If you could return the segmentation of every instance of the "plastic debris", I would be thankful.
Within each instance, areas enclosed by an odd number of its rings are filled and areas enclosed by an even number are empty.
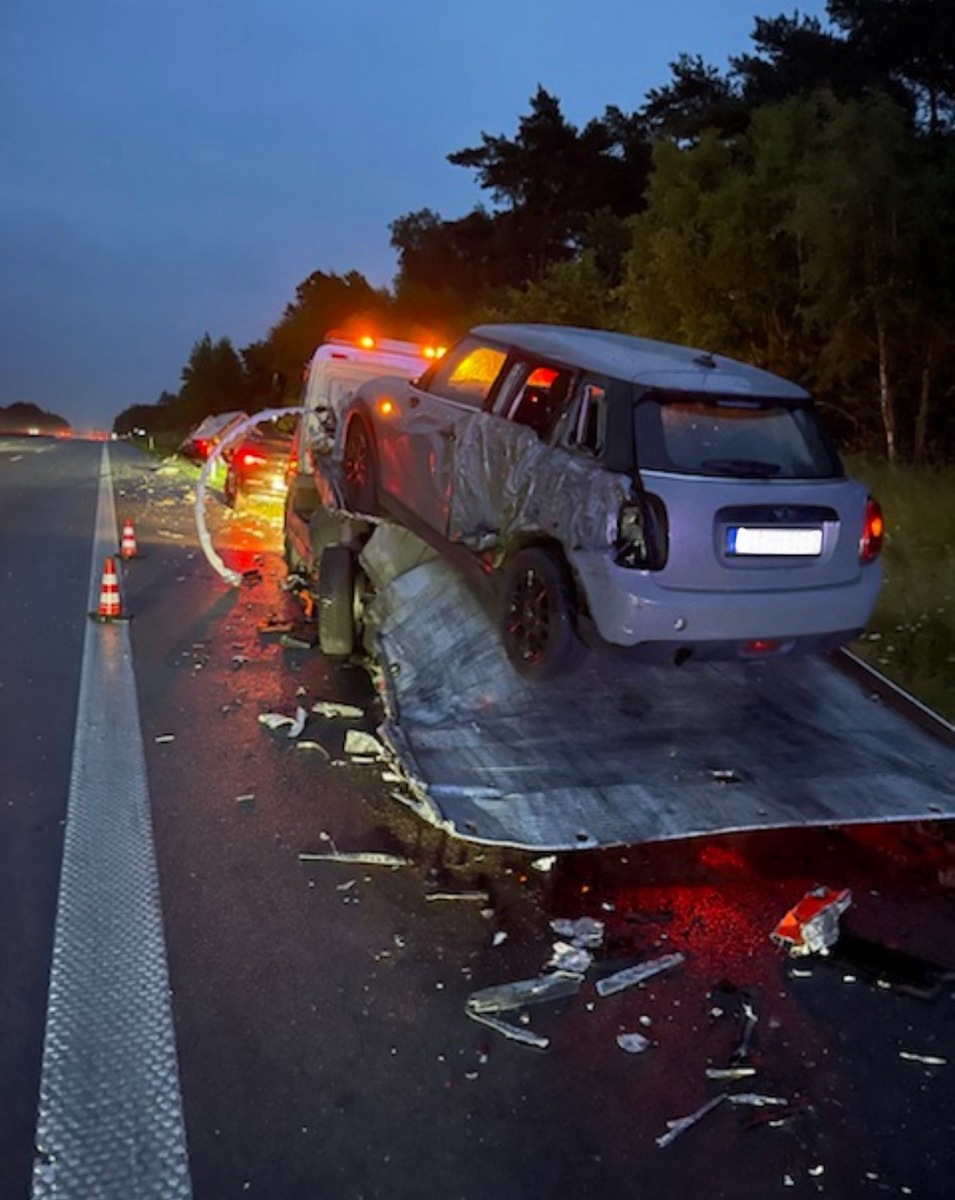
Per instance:
[[[817,885],[808,892],[799,903],[787,912],[770,935],[771,940],[786,949],[792,957],[815,953],[827,954],[829,949],[839,938],[839,917],[851,905],[851,892],[848,888],[837,891],[824,885]]]
[[[917,1062],[923,1064],[936,1066],[947,1065],[948,1060],[940,1056],[923,1054],[901,1050],[899,1053],[899,1057],[907,1061]]]
[[[327,749],[317,741],[304,739],[298,741],[296,745],[296,750],[307,751],[316,751],[321,753],[327,760],[331,760],[331,755]]]
[[[259,722],[273,731],[289,726],[287,736],[291,739],[298,738],[304,730],[308,717],[308,711],[300,704],[296,709],[295,717],[291,717],[285,714],[273,712],[259,714]]]
[[[756,1068],[751,1066],[737,1065],[732,1067],[720,1068],[711,1067],[706,1069],[706,1077],[713,1080],[738,1080],[744,1078],[750,1077],[756,1074]]]
[[[790,1102],[783,1098],[749,1092],[728,1094],[727,1098],[731,1104],[757,1107],[788,1106]]]
[[[551,957],[545,967],[580,974],[585,974],[592,964],[594,958],[588,950],[560,941],[559,941],[554,943]]]
[[[428,902],[450,902],[457,901],[487,904],[490,900],[490,894],[485,891],[472,890],[456,892],[438,891],[426,893],[424,898]]]
[[[574,946],[589,949],[595,949],[600,947],[603,941],[605,929],[605,922],[589,917],[583,917],[575,919],[555,919],[550,922],[550,929]]]
[[[175,735],[171,734],[166,734],[164,735],[157,735],[154,740],[158,744],[163,744],[170,743],[175,740]]]
[[[622,1049],[629,1053],[642,1053],[651,1045],[650,1040],[642,1034],[638,1032],[625,1033],[618,1034],[616,1040],[618,1045]]]
[[[356,730],[347,730],[345,737],[344,750],[346,755],[353,758],[367,758],[378,759],[384,757],[384,748],[377,738],[367,732]]]
[[[312,712],[329,719],[338,718],[358,719],[365,715],[364,710],[354,705],[325,701],[320,701],[312,704]]]
[[[386,853],[369,851],[347,852],[334,851],[326,853],[299,853],[299,862],[329,862],[356,865],[380,866],[395,869],[409,865],[409,860],[403,857]]]
[[[506,931],[498,930],[493,935],[492,940],[492,944],[495,948],[503,944],[507,939],[508,935]]]
[[[758,1019],[753,1003],[747,997],[742,997],[740,1002],[741,1006],[741,1033],[739,1042],[731,1054],[731,1062],[737,1064],[745,1061],[749,1055],[751,1041]]]
[[[597,981],[595,987],[601,997],[609,996],[680,964],[685,961],[685,954],[676,952],[629,967]]]
[[[527,979],[488,987],[471,994],[466,1001],[466,1008],[471,1013],[497,1013],[523,1007],[527,1005],[560,999],[577,994],[582,983],[581,975],[560,971]]]
[[[536,870],[543,873],[551,872],[557,860],[557,856],[553,854],[538,857],[532,861],[531,866]]]
[[[242,803],[249,802],[253,801],[255,797],[253,793],[248,793],[236,796],[236,803]]]
[[[507,1037],[520,1043],[540,1049],[547,1049],[551,1042],[547,1037],[535,1033],[529,1029],[513,1025],[491,1015],[470,1009],[465,1009],[468,1016]]]
[[[669,1144],[720,1104],[726,1099],[726,1094],[722,1093],[707,1102],[692,1113],[684,1117],[668,1120],[666,1133],[655,1139],[657,1146],[663,1148]]]

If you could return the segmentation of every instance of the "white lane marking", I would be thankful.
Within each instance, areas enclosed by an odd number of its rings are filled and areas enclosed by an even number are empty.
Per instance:
[[[61,1200],[189,1200],[191,1191],[146,774],[128,625],[88,622],[85,635],[41,1074],[32,1197]],[[107,447],[103,446],[88,604],[95,612],[104,558],[117,552],[117,527]]]

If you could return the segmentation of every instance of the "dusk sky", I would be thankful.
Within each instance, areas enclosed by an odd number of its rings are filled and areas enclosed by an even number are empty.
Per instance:
[[[723,71],[730,56],[750,50],[754,18],[794,13],[795,6],[772,0],[484,0],[479,6],[422,0],[354,0],[339,7],[308,0],[2,0],[0,18],[0,405],[30,400],[79,426],[110,426],[120,410],[179,389],[181,369],[201,336],[228,337],[238,349],[266,335],[309,273],[360,271],[375,285],[390,285],[397,267],[387,228],[396,217],[425,206],[454,219],[485,200],[470,171],[446,163],[448,153],[480,143],[481,133],[513,135],[539,83],[560,99],[566,119],[580,126],[612,104],[633,112],[650,89],[670,81],[669,65],[682,52],[699,55]],[[798,11],[825,19],[825,0],[804,0]]]

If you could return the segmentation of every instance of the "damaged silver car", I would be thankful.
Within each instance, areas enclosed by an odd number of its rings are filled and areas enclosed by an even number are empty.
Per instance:
[[[762,370],[714,354],[611,332],[546,325],[486,325],[475,328],[416,380],[380,379],[361,386],[346,409],[336,434],[346,503],[353,512],[390,516],[495,590],[499,605],[501,636],[512,664],[525,675],[543,678],[572,669],[594,638],[651,658],[766,657],[828,650],[857,638],[872,612],[880,586],[881,510],[864,487],[848,478],[805,390]]]

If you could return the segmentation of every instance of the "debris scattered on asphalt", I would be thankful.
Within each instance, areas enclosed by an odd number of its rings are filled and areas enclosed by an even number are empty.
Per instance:
[[[848,888],[837,891],[824,885],[817,885],[808,892],[799,903],[787,912],[770,935],[771,940],[788,951],[791,956],[799,956],[817,953],[825,955],[839,938],[839,917],[851,905],[851,892]]]
[[[436,891],[425,893],[426,902],[450,902],[455,901],[472,902],[486,904],[491,900],[488,891],[474,890],[456,892],[446,891]]]
[[[308,717],[308,710],[299,704],[296,709],[295,716],[291,717],[285,714],[273,712],[259,714],[259,722],[271,730],[276,731],[287,726],[289,726],[287,736],[291,739],[298,738],[304,730]]]
[[[603,941],[605,929],[605,922],[588,917],[582,917],[575,919],[555,919],[550,922],[551,930],[563,938],[573,946],[588,949],[596,949],[600,947]]]
[[[344,746],[344,753],[352,759],[375,761],[384,757],[384,748],[377,738],[364,731],[350,729],[346,731]]]
[[[657,974],[670,969],[685,961],[685,955],[679,952],[675,952],[624,969],[597,981],[595,987],[600,997],[606,997],[648,979]]]
[[[507,931],[499,930],[493,934],[492,941],[492,946],[496,948],[505,942],[508,936]]]
[[[577,994],[583,981],[580,975],[562,972],[555,972],[527,979],[487,987],[471,994],[466,1001],[466,1007],[469,1013],[497,1013],[523,1007],[527,1005],[561,999]]]
[[[758,1107],[788,1106],[790,1102],[783,1098],[749,1092],[728,1094],[727,1098],[731,1104]]]
[[[709,770],[710,776],[713,781],[723,784],[741,782],[740,777],[736,771],[732,769],[726,769],[718,768]]]
[[[588,950],[562,941],[553,943],[551,959],[546,963],[546,968],[580,974],[584,974],[591,967],[593,960],[593,956]]]
[[[751,1000],[744,996],[740,999],[741,1013],[741,1033],[739,1042],[731,1053],[731,1062],[735,1064],[744,1063],[749,1056],[750,1046],[753,1034],[758,1021],[758,1017],[753,1004]]]
[[[325,701],[320,701],[312,704],[312,712],[329,719],[338,718],[358,719],[365,715],[364,710],[356,706],[349,704]]]
[[[236,803],[244,803],[252,801],[255,799],[254,793],[248,793],[246,794],[242,794],[236,797]]]
[[[307,751],[313,751],[321,753],[327,760],[331,761],[331,753],[320,743],[313,740],[299,740],[296,744],[296,750]]]
[[[665,1147],[714,1109],[726,1099],[726,1093],[721,1093],[711,1099],[687,1116],[673,1119],[667,1121],[667,1132],[655,1139],[657,1146],[661,1148]]]
[[[304,852],[299,854],[299,861],[303,863],[312,862],[328,862],[355,865],[380,866],[395,869],[409,865],[409,860],[405,857],[379,852],[368,851],[346,852],[336,851],[326,853],[318,853]]]
[[[552,870],[557,860],[557,856],[553,854],[538,857],[532,861],[531,866],[539,872],[546,873]]]
[[[936,963],[849,933],[842,933],[825,960],[827,964],[850,969],[866,982],[928,1000],[936,997],[947,975],[946,969]]]
[[[529,1046],[540,1049],[547,1049],[551,1042],[547,1037],[535,1033],[530,1029],[513,1025],[489,1014],[469,1009],[465,1009],[468,1016],[510,1039]]]
[[[259,633],[272,635],[291,634],[295,631],[295,624],[290,621],[271,618],[266,620],[259,622],[257,628]]]
[[[724,1068],[712,1067],[706,1069],[706,1077],[713,1080],[738,1080],[743,1078],[750,1077],[756,1074],[756,1068],[752,1066],[738,1065]]]
[[[163,744],[173,742],[176,736],[172,734],[165,734],[163,735],[157,735],[154,740],[158,744]]]
[[[923,1054],[908,1051],[900,1050],[899,1057],[907,1061],[915,1062],[926,1065],[938,1066],[947,1065],[948,1060],[942,1056]]]
[[[618,1046],[626,1052],[634,1054],[644,1052],[651,1044],[650,1040],[638,1032],[618,1034],[616,1039]]]
[[[307,637],[298,632],[296,633],[282,633],[279,638],[279,643],[282,647],[292,649],[313,649],[317,643],[317,639],[311,637]]]

